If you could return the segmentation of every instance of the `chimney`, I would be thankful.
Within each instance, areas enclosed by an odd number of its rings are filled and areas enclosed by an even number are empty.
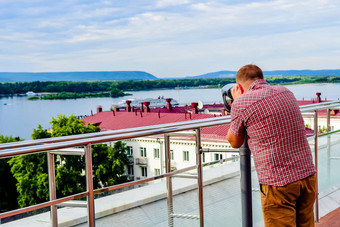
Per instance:
[[[102,106],[98,105],[100,106],[97,106],[97,113],[103,112],[102,111]]]
[[[198,103],[192,103],[193,110],[192,111],[193,114],[198,114]]]
[[[150,112],[150,102],[146,102],[142,103],[146,106],[145,107],[146,112]]]
[[[320,98],[321,94],[319,91],[317,94],[316,92],[317,98],[317,103],[320,103],[321,101],[321,96]]]
[[[126,100],[126,105],[127,103],[126,110],[127,112],[131,112],[131,100]]]
[[[185,114],[185,119],[187,119],[187,115],[188,113],[191,120],[191,113],[188,111],[186,111]]]
[[[171,98],[167,98],[166,100],[167,104],[167,110],[172,111],[172,107],[171,102],[172,99]]]

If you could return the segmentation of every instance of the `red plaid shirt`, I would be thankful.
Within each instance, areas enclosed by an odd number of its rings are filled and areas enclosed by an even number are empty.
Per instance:
[[[315,173],[316,172],[309,144],[308,145],[305,129],[304,122],[296,100],[292,92],[281,85],[271,86],[264,80],[256,80],[250,87],[248,91],[235,100],[232,105],[231,114],[231,125],[230,129],[233,134],[239,136],[246,130],[248,137],[248,144],[253,156],[260,185],[262,184],[277,186],[283,186],[295,181],[303,179]]]

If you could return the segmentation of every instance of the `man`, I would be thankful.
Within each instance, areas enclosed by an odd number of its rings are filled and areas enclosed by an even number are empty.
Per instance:
[[[256,169],[260,185],[262,210],[265,224],[266,227],[273,226],[277,227],[284,226],[314,226],[314,221],[313,206],[315,199],[315,175],[316,171],[314,166],[311,151],[306,136],[304,123],[296,100],[292,92],[280,85],[270,86],[263,78],[263,72],[257,65],[245,65],[237,72],[236,79],[237,84],[232,90],[232,95],[234,99],[231,109],[231,125],[227,135],[227,138],[233,148],[239,148],[243,143],[246,135],[248,139],[248,144],[253,156]]]

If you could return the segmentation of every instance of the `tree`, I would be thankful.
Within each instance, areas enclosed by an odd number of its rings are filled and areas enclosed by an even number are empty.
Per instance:
[[[94,180],[93,178],[94,188],[106,187],[112,185],[123,183],[128,181],[128,177],[124,174],[125,172],[125,167],[128,163],[127,150],[126,144],[119,141],[114,144],[114,147],[109,147],[105,144],[100,144],[94,145],[92,150],[93,158]]]
[[[18,208],[18,204],[17,200],[18,194],[16,190],[16,180],[13,176],[10,170],[10,166],[8,163],[8,158],[3,158],[5,159],[0,159],[0,183],[1,181],[0,188],[0,212],[3,212],[11,210]],[[0,143],[4,143],[15,142],[19,141],[21,139],[18,137],[11,137],[0,135]]]
[[[44,152],[39,154],[35,154],[16,157],[9,161],[12,167],[11,170],[18,182],[17,187],[19,194],[18,200],[20,207],[31,205],[42,202],[47,201],[49,197],[48,192],[47,156]],[[126,182],[127,178],[124,174],[126,165],[128,161],[126,153],[126,147],[124,143],[120,142],[116,142],[113,148],[103,144],[92,145],[94,185],[95,188]],[[57,197],[61,197],[85,191],[86,188],[84,172],[85,168],[84,156],[74,155],[59,155],[56,159],[56,179]],[[85,126],[85,123],[74,116],[67,117],[63,115],[58,115],[58,118],[52,118],[51,124],[52,124],[51,130],[47,130],[38,125],[38,128],[33,130],[32,138],[37,139],[87,133],[96,132],[100,131],[99,127],[92,125]]]
[[[47,161],[47,157],[45,153],[38,153],[40,154],[25,155],[14,157],[8,161],[11,167],[11,171],[14,177],[17,181],[16,187],[19,194],[18,198],[17,198],[19,206],[22,207],[48,201],[49,196],[48,189],[48,184]]]
[[[110,92],[110,96],[113,97],[120,97],[125,95],[125,93],[121,90],[115,87],[111,89]]]

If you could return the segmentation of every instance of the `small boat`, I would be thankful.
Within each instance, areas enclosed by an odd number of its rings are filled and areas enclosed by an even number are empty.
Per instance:
[[[37,94],[35,92],[29,91],[25,94],[28,96],[37,96]]]

